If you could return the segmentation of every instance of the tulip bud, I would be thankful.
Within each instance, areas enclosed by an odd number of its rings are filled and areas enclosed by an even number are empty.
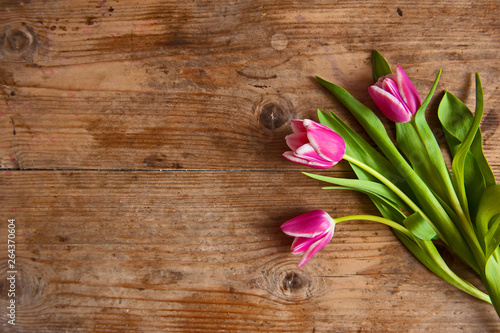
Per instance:
[[[322,169],[330,168],[339,162],[344,156],[346,147],[344,141],[340,135],[328,127],[308,119],[302,120],[292,120],[291,126],[294,133],[285,137],[287,144],[292,150],[284,153],[283,156],[289,160],[296,163],[309,166],[313,168]]]
[[[289,236],[295,237],[291,247],[291,252],[295,254],[303,254],[298,266],[300,268],[316,253],[326,245],[332,238],[334,233],[335,225],[334,221],[327,212],[320,210],[314,210],[298,216],[284,223],[281,228],[284,233]]]
[[[399,123],[409,122],[422,104],[421,99],[416,89],[402,68],[398,66],[395,74],[390,74],[379,78],[379,80],[373,85],[368,88],[369,94],[377,106],[386,117],[390,120]]]

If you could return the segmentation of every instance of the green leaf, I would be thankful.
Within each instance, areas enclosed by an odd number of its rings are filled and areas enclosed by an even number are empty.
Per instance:
[[[441,123],[448,145],[453,156],[455,155],[470,129],[473,121],[473,115],[465,104],[452,94],[447,91],[440,102],[438,109],[438,117]]]
[[[446,196],[446,190],[445,190],[429,160],[429,158],[424,145],[420,139],[417,132],[411,123],[396,123],[396,140],[400,149],[411,163],[412,167],[415,171],[426,184],[440,199]]]
[[[480,198],[485,189],[490,186],[496,184],[494,175],[484,155],[482,145],[482,137],[480,129],[478,129],[464,162],[464,180],[467,199],[470,211],[472,216],[476,215]],[[444,134],[452,155],[455,156],[471,127],[474,117],[468,107],[450,92],[446,92],[441,101],[438,108],[438,116],[442,126]]]
[[[496,185],[489,187],[483,194],[481,198],[478,213],[476,216],[476,222],[477,229],[480,235],[485,235],[492,223],[492,219],[495,215],[500,214],[500,184],[496,184]]]
[[[334,184],[343,186],[363,193],[376,195],[386,199],[395,206],[404,207],[406,208],[406,205],[401,201],[399,197],[392,192],[386,185],[376,182],[367,180],[355,179],[338,178],[325,176],[314,174],[304,172],[305,175],[314,179]]]
[[[432,87],[426,98],[412,120],[412,124],[415,130],[415,135],[408,128],[405,134],[412,134],[414,154],[418,149],[420,168],[418,168],[425,176],[424,180],[429,187],[443,199],[449,199],[445,202],[451,203],[456,197],[448,168],[442,154],[440,146],[426,120],[425,115],[425,110],[433,95],[437,87],[441,73],[440,70]],[[404,126],[399,126],[398,129],[404,129]]]
[[[458,197],[463,210],[467,214],[469,211],[465,188],[465,174],[464,170],[465,166],[465,160],[478,130],[484,109],[483,92],[481,82],[478,74],[476,72],[476,112],[475,112],[472,124],[462,144],[458,150],[452,162],[453,182]]]
[[[422,104],[417,111],[417,114],[422,111],[426,112],[425,111],[425,110],[430,102],[437,87],[438,82],[441,74],[442,72],[440,69],[439,71],[434,82],[432,87],[430,91],[423,102],[422,103]],[[420,116],[420,117],[425,119],[425,112],[424,114]]]
[[[485,280],[485,285],[493,305],[498,315],[500,316],[500,282],[499,284],[500,278],[500,264],[497,259],[497,256],[491,256],[486,263],[485,268]]]
[[[378,50],[374,50],[372,53],[372,68],[374,81],[378,81],[379,77],[385,76],[392,73],[389,65],[387,62]]]
[[[482,143],[482,136],[479,128],[473,141],[464,163],[464,178],[466,193],[470,211],[472,216],[476,215],[480,199],[484,191],[489,187],[496,184],[495,177],[489,165],[483,152]]]
[[[485,236],[485,242],[486,244],[490,244],[490,251],[493,252],[500,244],[500,215],[495,215],[490,221],[490,226],[488,231]]]
[[[477,232],[487,260],[498,247],[500,244],[500,231],[498,214],[500,214],[500,185],[498,184],[486,189],[481,198],[476,219]]]
[[[498,215],[497,215],[495,219],[496,223],[495,223],[494,227],[489,230],[485,238],[485,240],[488,244],[487,248],[487,252],[486,254],[487,258],[491,257],[499,247],[500,243],[500,230],[499,225],[500,219]]]
[[[437,235],[433,228],[429,224],[417,211],[404,220],[403,223],[412,234],[418,238],[422,240],[430,240],[436,237]]]
[[[470,150],[476,162],[485,182],[487,188],[488,187],[496,184],[496,180],[494,175],[489,165],[483,152],[482,141],[482,134],[479,128],[473,141]]]

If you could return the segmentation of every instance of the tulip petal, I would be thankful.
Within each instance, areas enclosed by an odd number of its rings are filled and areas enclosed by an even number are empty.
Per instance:
[[[382,88],[383,89],[395,97],[403,101],[400,95],[397,83],[393,80],[389,78],[386,78],[382,83],[381,89]]]
[[[297,237],[303,237],[312,238],[322,234],[333,227],[335,223],[328,213],[322,210],[312,210],[314,211],[307,212],[289,220],[283,224],[281,226],[282,231],[286,234],[290,236]]]
[[[404,123],[410,121],[412,117],[412,114],[404,102],[380,87],[375,85],[368,87],[369,94],[377,106],[384,115],[390,120],[399,123]]]
[[[396,71],[396,80],[400,94],[403,100],[407,105],[413,116],[422,104],[422,102],[417,90],[402,68],[399,66],[397,66]]]
[[[304,119],[303,123],[307,130],[307,136],[311,145],[319,156],[324,159],[334,162],[333,166],[342,159],[345,153],[346,148],[345,143],[342,137],[334,131],[328,127],[308,119]]]
[[[307,133],[305,132],[296,132],[285,137],[286,142],[290,149],[294,150],[294,151],[305,144],[308,143]]]
[[[374,84],[382,88],[384,80],[389,79],[396,81],[396,75],[394,74],[388,74],[388,75],[380,77],[376,83]]]
[[[324,158],[317,153],[315,149],[310,143],[307,143],[297,148],[294,152],[297,157],[308,159],[320,161],[327,161],[329,162],[330,160]]]
[[[334,228],[332,228],[329,232],[324,235],[324,237],[323,237],[314,243],[304,252],[302,257],[298,265],[298,268],[300,268],[306,264],[312,257],[315,254],[329,243],[333,236],[334,232]]]
[[[398,100],[404,108],[406,110],[403,112],[407,112],[411,113],[411,112],[400,94],[399,87],[398,89],[398,84],[393,80],[389,78],[385,80],[384,80],[382,85],[382,89],[383,89]]]
[[[294,133],[301,132],[306,132],[306,129],[303,123],[303,120],[295,119],[291,121],[291,127]]]
[[[314,243],[324,235],[319,235],[319,236],[311,238],[303,237],[296,237],[293,242],[291,246],[291,252],[294,254],[299,254],[304,252]]]
[[[317,159],[319,160],[309,158],[307,159],[297,156],[294,152],[290,151],[288,151],[284,153],[283,152],[282,156],[295,163],[307,166],[312,168],[319,169],[324,169],[331,168],[335,163],[321,159]]]

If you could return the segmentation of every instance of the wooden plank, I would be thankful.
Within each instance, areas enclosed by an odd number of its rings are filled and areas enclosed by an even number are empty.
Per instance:
[[[6,239],[7,217],[16,220],[17,313],[16,332],[71,332],[213,332],[217,331],[252,332],[259,330],[269,332],[353,332],[357,331],[386,332],[412,331],[453,332],[460,329],[469,332],[494,332],[500,330],[500,321],[491,306],[458,291],[430,273],[411,256],[387,227],[376,224],[356,221],[339,224],[332,242],[312,259],[304,269],[297,270],[298,257],[289,254],[290,239],[280,232],[279,225],[285,220],[311,209],[327,209],[335,216],[351,214],[354,206],[357,213],[375,213],[374,208],[364,196],[351,192],[331,191],[328,200],[317,194],[319,183],[296,172],[154,171],[9,171],[0,173],[1,227],[2,245]],[[476,283],[477,279],[452,259],[451,264]],[[2,296],[0,306],[5,309],[7,297]],[[6,276],[6,266],[1,264],[1,276]],[[3,251],[0,260],[4,264],[7,259]],[[2,289],[6,289],[5,279],[1,279]]]
[[[413,1],[399,7],[390,2],[370,1],[317,1],[304,3],[239,1],[235,2],[163,2],[162,1],[124,2],[44,1],[4,2],[0,17],[3,36],[0,55],[0,85],[3,95],[0,104],[0,164],[2,168],[32,169],[281,169],[290,167],[280,156],[286,148],[283,138],[290,131],[289,122],[292,118],[316,118],[316,109],[333,109],[355,127],[355,122],[339,104],[312,79],[315,74],[342,84],[364,103],[373,107],[366,90],[372,82],[370,70],[370,51],[379,48],[392,63],[403,65],[424,97],[438,70],[444,70],[438,94],[431,104],[431,116],[444,89],[449,89],[473,108],[474,99],[473,72],[482,74],[485,93],[486,107],[484,126],[487,154],[493,165],[498,165],[498,123],[500,66],[500,27],[497,1],[485,1],[473,5],[465,1]]]

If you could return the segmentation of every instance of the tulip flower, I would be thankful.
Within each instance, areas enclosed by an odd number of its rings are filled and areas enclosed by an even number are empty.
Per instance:
[[[395,74],[390,74],[379,78],[379,80],[373,85],[368,88],[369,94],[379,109],[388,119],[397,123],[405,123],[410,121],[415,114],[422,103],[421,99],[416,89],[406,74],[400,66],[398,66]]]
[[[287,144],[292,150],[284,153],[283,156],[289,160],[296,163],[309,166],[318,169],[324,169],[332,167],[342,159],[345,153],[346,148],[345,143],[341,136],[328,127],[308,119],[302,120],[291,120],[291,126],[294,133],[285,137]]]
[[[291,252],[294,254],[303,254],[297,268],[304,266],[309,259],[329,242],[332,238],[334,233],[335,223],[328,213],[322,210],[314,210],[298,216],[284,223],[281,227],[282,231],[289,236],[295,237],[291,247]]]

